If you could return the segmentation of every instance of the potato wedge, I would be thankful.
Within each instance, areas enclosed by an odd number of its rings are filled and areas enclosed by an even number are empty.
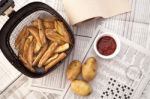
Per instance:
[[[55,27],[54,26],[54,22],[44,21],[43,20],[44,26],[46,29],[54,29]]]
[[[24,44],[23,55],[24,58],[27,59],[29,46],[32,41],[33,37],[34,36],[29,36],[26,40]]]
[[[82,65],[80,61],[76,60],[75,60],[71,62],[68,67],[66,72],[67,78],[67,79],[72,81],[76,79],[77,79],[77,78],[81,72],[81,69]]]
[[[55,42],[53,43],[49,46],[47,50],[42,57],[39,62],[38,67],[42,67],[45,62],[46,62],[48,58],[52,56],[56,49],[58,45],[59,44]]]
[[[64,25],[63,22],[59,21],[55,21],[55,27],[57,32],[64,37],[67,43],[71,43],[69,34]]]
[[[45,65],[47,65],[48,64],[59,56],[59,54],[55,54],[47,60],[44,64]]]
[[[39,36],[38,29],[34,27],[30,26],[31,27],[28,27],[29,32],[31,33],[36,40],[37,43],[36,44],[35,49],[36,53],[39,51],[42,46],[41,41]]]
[[[32,24],[34,27],[38,27],[38,19],[37,19],[33,21],[32,20]]]
[[[53,16],[49,16],[49,17],[44,18],[44,21],[53,22],[56,20],[57,20],[57,18]]]
[[[67,42],[65,38],[59,34],[55,32],[55,31],[51,29],[47,29],[46,31],[46,35],[48,39],[53,38],[57,40],[60,40],[64,42]]]
[[[30,43],[27,55],[27,59],[29,64],[30,64],[31,67],[33,62],[34,49],[34,42],[30,41],[32,42]]]
[[[90,57],[90,59],[89,57],[83,65],[82,68],[82,76],[85,81],[89,81],[93,80],[96,75],[96,59],[94,57]]]
[[[39,33],[40,40],[43,46],[43,44],[46,44],[46,40],[45,33],[44,25],[41,19],[38,19],[38,23]]]
[[[33,62],[33,66],[37,65],[39,61],[47,49],[48,48],[48,44],[45,44],[41,49],[40,51],[35,58]]]
[[[26,39],[27,38],[23,38],[20,42],[19,47],[18,51],[19,49],[18,53],[22,55],[24,51],[24,46]]]
[[[48,65],[45,66],[45,71],[47,71],[54,66],[59,62],[65,58],[66,57],[66,53],[62,53],[60,54],[59,55],[59,56],[48,64]]]
[[[81,80],[75,80],[71,82],[71,90],[76,94],[81,96],[85,96],[89,95],[92,91],[92,87],[86,82]]]
[[[60,45],[65,44],[65,42],[55,37],[48,35],[46,35],[47,38],[47,39],[51,41],[56,42]],[[51,29],[46,29],[45,32],[47,34],[50,30],[51,32]]]
[[[69,49],[69,43],[66,43],[58,47],[55,51],[55,53],[60,53],[65,51]]]
[[[27,37],[29,34],[28,30],[27,32],[27,27],[25,26],[18,35],[15,41],[15,46],[18,50],[19,46],[19,44],[20,44],[22,39]]]
[[[27,61],[21,54],[19,54],[19,58],[23,63],[26,68],[32,72],[36,72],[35,71],[32,67]]]

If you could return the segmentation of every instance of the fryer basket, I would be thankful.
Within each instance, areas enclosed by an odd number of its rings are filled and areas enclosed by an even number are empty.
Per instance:
[[[31,22],[39,17],[39,18],[43,18],[49,16],[53,16],[57,18],[59,20],[63,22],[67,30],[70,34],[71,44],[70,49],[66,52],[68,57],[70,52],[71,52],[74,45],[74,38],[73,33],[70,27],[67,23],[62,17],[61,15],[60,15],[53,9],[49,6],[43,3],[39,2],[34,2],[25,6],[16,12],[14,10],[9,16],[9,18],[7,22],[5,23],[0,32],[0,47],[3,53],[10,63],[18,70],[25,75],[29,76],[30,77],[35,78],[42,77],[55,69],[62,61],[60,62],[55,66],[54,66],[46,72],[44,73],[34,73],[28,70],[19,59],[18,56],[18,52],[15,48],[15,40],[17,36],[26,24],[27,26],[31,24]],[[5,3],[8,3],[10,1],[12,2],[12,0],[6,0],[7,2]],[[1,15],[3,13],[1,12],[0,12]],[[1,10],[1,6],[0,8]],[[8,6],[7,8],[9,8]]]

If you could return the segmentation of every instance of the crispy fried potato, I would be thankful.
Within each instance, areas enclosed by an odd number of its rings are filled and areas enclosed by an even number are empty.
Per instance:
[[[55,51],[55,53],[60,53],[65,51],[69,49],[69,43],[66,43],[58,47]]]
[[[54,66],[59,62],[65,58],[66,57],[66,53],[62,53],[60,54],[59,55],[59,56],[48,64],[48,65],[45,66],[45,71],[47,71]]]
[[[81,72],[81,69],[82,65],[80,61],[76,60],[75,60],[71,62],[68,67],[66,72],[67,78],[67,79],[72,81],[76,79],[77,79],[77,78]]]
[[[43,54],[44,54],[48,47],[48,44],[45,44],[41,49],[37,56],[35,58],[33,62],[33,66],[37,65]]]
[[[49,29],[47,30],[46,31],[46,35],[48,39],[52,38],[63,41],[63,42],[67,42],[65,38],[59,34],[54,31],[55,30]]]
[[[43,23],[41,19],[38,19],[38,24],[39,32],[39,36],[42,43],[42,45],[46,43],[45,31]]]
[[[55,54],[47,60],[44,64],[45,65],[47,65],[48,64],[59,56],[59,54]]]
[[[19,49],[18,53],[22,55],[24,51],[24,46],[26,39],[27,38],[23,38],[20,42],[19,47],[18,51]]]
[[[65,42],[55,37],[48,35],[45,36],[51,41],[56,42],[60,45],[65,44]],[[49,31],[54,31],[50,29],[46,29],[45,31],[46,35]]]
[[[31,27],[28,27],[29,32],[31,33],[36,40],[35,53],[37,53],[40,49],[42,46],[41,41],[39,36],[38,29],[34,27],[30,26]]]
[[[82,68],[82,76],[85,81],[89,81],[93,80],[96,75],[96,59],[94,57],[90,57],[90,59],[89,57],[83,65]]]
[[[27,59],[29,46],[32,41],[33,37],[34,36],[29,36],[26,40],[24,44],[23,55],[24,58]]]
[[[92,91],[92,87],[90,86],[91,85],[86,82],[81,80],[75,80],[71,82],[71,90],[76,94],[81,96],[85,96],[89,95]]]
[[[45,62],[46,62],[48,58],[52,56],[58,45],[59,44],[55,42],[53,43],[49,46],[47,50],[42,57],[39,62],[38,67],[42,67]]]
[[[63,22],[59,21],[55,21],[55,27],[57,32],[64,37],[67,43],[71,43],[69,34],[64,25]]]
[[[36,72],[35,71],[32,67],[27,61],[21,54],[19,54],[19,58],[23,63],[26,68],[32,72]]]
[[[34,42],[31,42],[29,46],[28,53],[27,54],[27,58],[28,62],[30,65],[31,67],[32,65],[34,52]]]
[[[37,19],[33,21],[32,20],[32,25],[36,27],[38,27],[38,19]]]
[[[53,16],[49,16],[49,17],[44,18],[44,21],[53,22],[56,20],[57,20],[57,18]]]
[[[25,26],[18,35],[15,41],[15,46],[18,50],[19,46],[19,44],[20,44],[22,39],[27,37],[29,34],[28,30],[27,32],[27,27]]]
[[[55,27],[54,26],[54,22],[44,21],[43,24],[44,22],[44,27],[47,29],[54,29]]]
[[[52,19],[47,18],[47,19],[42,20],[43,22],[44,28],[47,29],[54,29],[55,28],[54,24],[54,20]],[[38,27],[38,19],[33,21],[32,20],[32,25],[36,27]]]

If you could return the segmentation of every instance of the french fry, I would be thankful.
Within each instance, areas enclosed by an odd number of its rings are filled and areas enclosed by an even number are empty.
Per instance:
[[[38,20],[37,19],[33,21],[32,20],[32,24],[34,27],[38,27]]]
[[[45,32],[48,39],[51,39],[52,38],[56,40],[60,40],[64,42],[67,42],[65,38],[59,34],[54,31],[55,30],[50,29],[46,29],[46,32]]]
[[[15,46],[18,50],[19,46],[19,45],[21,41],[21,40],[29,35],[29,32],[27,32],[27,27],[25,26],[18,35],[15,41]]]
[[[29,46],[33,38],[33,36],[29,36],[26,40],[24,44],[23,55],[24,58],[27,59]]]
[[[37,53],[40,49],[42,46],[40,38],[38,34],[38,29],[34,27],[28,27],[29,32],[31,33],[36,40],[35,53]]]
[[[32,67],[27,61],[21,54],[19,54],[19,58],[23,63],[26,68],[32,72],[36,72],[35,71]]]
[[[45,65],[47,65],[48,64],[59,56],[59,54],[55,54],[47,60],[44,64]]]
[[[28,48],[27,58],[28,62],[30,65],[31,67],[32,65],[34,52],[34,42],[30,42],[29,49]]]
[[[42,57],[39,62],[38,67],[42,67],[45,62],[46,62],[48,58],[52,56],[56,49],[58,45],[59,44],[55,42],[53,43],[49,46],[47,50]]]
[[[49,17],[44,18],[44,21],[53,22],[56,20],[57,20],[57,18],[53,16],[49,16]]]
[[[38,19],[38,24],[39,32],[39,36],[42,43],[42,45],[46,43],[45,31],[43,23],[41,19]]]
[[[55,27],[58,33],[62,35],[65,39],[67,43],[71,43],[70,39],[69,34],[64,25],[63,22],[59,21],[55,21]]]
[[[44,21],[43,20],[44,26],[46,29],[54,29],[55,27],[54,26],[54,22]]]
[[[19,47],[19,51],[18,52],[19,54],[23,54],[24,50],[24,46],[26,39],[27,38],[23,38],[20,42]]]
[[[55,53],[60,53],[66,51],[68,48],[69,50],[69,43],[66,43],[58,47],[55,51]]]
[[[60,54],[59,55],[59,56],[48,64],[48,65],[45,66],[45,71],[47,71],[54,66],[59,62],[65,58],[66,57],[66,53],[62,53]]]
[[[45,44],[41,49],[37,56],[35,58],[33,62],[33,66],[37,65],[43,54],[44,54],[48,47],[48,44]]]

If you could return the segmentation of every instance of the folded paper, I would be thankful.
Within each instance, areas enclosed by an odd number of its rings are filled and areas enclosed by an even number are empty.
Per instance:
[[[65,11],[69,19],[71,24],[73,25],[86,20],[89,19],[97,17],[101,17],[106,18],[111,17],[115,15],[116,15],[130,11],[131,7],[130,9],[129,1],[127,0],[63,0],[63,4],[64,4]]]

